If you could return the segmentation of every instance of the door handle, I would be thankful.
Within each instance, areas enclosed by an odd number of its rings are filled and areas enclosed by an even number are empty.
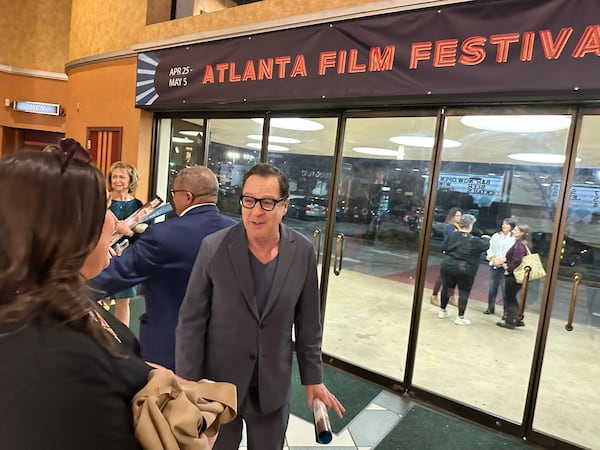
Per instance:
[[[339,233],[336,238],[336,242],[334,260],[334,266],[333,270],[335,275],[338,276],[340,275],[342,267],[343,252],[344,242],[344,237],[343,233]]]
[[[575,309],[577,297],[578,290],[582,276],[580,273],[575,273],[573,277],[573,286],[571,296],[570,306],[569,310],[568,321],[564,328],[568,331],[572,331],[573,329],[572,323],[573,323]]]
[[[312,243],[316,250],[316,262],[318,265],[320,255],[321,247],[322,234],[320,229],[315,229],[313,233]]]
[[[524,270],[524,276],[521,290],[520,303],[519,301],[518,316],[519,320],[523,320],[524,316],[524,311],[526,302],[528,286],[530,272],[532,267],[526,266]]]

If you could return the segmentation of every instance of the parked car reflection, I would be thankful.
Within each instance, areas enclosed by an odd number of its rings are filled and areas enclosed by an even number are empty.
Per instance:
[[[326,217],[327,211],[327,200],[319,197],[296,197],[290,196],[290,200],[287,215],[294,218],[306,220],[311,219],[321,219]]]
[[[584,243],[569,237],[565,237],[564,252],[560,264],[564,266],[574,267],[584,264],[592,264],[594,261],[593,247]],[[539,253],[542,258],[546,259],[548,255],[552,234],[539,231],[531,233],[533,248],[533,252]]]

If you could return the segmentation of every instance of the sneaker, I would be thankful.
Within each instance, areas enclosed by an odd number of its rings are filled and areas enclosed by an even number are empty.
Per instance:
[[[458,315],[454,322],[455,324],[460,325],[468,325],[472,322],[469,320],[464,318],[464,317],[462,318],[459,316]]]
[[[496,325],[500,327],[513,330],[514,328],[515,330],[516,325],[512,323],[504,321],[505,322],[497,322]]]
[[[438,316],[441,320],[442,319],[449,317],[449,313],[445,310],[443,310],[443,309],[439,311]]]
[[[487,315],[491,315],[490,314],[492,315],[495,314],[494,310],[487,309],[482,313]]]

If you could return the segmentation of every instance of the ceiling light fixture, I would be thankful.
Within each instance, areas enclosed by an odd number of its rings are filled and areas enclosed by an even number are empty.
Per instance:
[[[396,150],[387,149],[371,147],[353,147],[352,150],[358,153],[376,156],[386,156],[395,157],[398,155],[398,151]]]
[[[269,135],[269,143],[277,143],[296,144],[301,142],[301,140],[293,138],[278,136]],[[249,135],[246,137],[250,139],[262,141],[262,136],[260,135]]]
[[[179,143],[193,143],[194,141],[186,137],[181,137],[173,136],[172,138],[172,142]]]
[[[415,147],[419,147],[431,149],[433,148],[435,140],[433,137],[410,135],[400,135],[389,138],[389,141],[398,144]],[[458,141],[447,139],[443,139],[443,148],[454,148],[458,147],[462,144]]]
[[[517,153],[515,154],[509,154],[508,156],[510,159],[527,162],[538,163],[561,164],[564,164],[566,156],[562,155],[543,153]],[[581,161],[581,158],[576,158],[577,163]]]
[[[280,128],[292,130],[305,131],[317,131],[322,129],[325,127],[322,124],[312,120],[301,118],[271,118],[269,124],[270,122],[270,127],[276,128]],[[263,118],[254,118],[251,120],[262,125],[263,123]]]
[[[564,115],[492,115],[488,116],[463,116],[460,120],[461,123],[469,127],[491,131],[519,133],[530,133],[545,132],[563,130],[569,127],[571,123],[571,117]]]
[[[186,130],[181,130],[183,131],[179,131],[178,133],[185,136],[194,137],[203,136],[203,132],[202,131]]]
[[[289,148],[282,146],[278,145],[270,144],[267,146],[267,150],[277,152],[285,152],[289,151]],[[253,143],[247,143],[246,146],[250,148],[257,149],[261,150],[261,143],[257,143],[251,142]]]

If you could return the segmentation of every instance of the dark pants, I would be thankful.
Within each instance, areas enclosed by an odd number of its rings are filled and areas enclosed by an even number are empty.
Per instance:
[[[442,277],[442,285],[440,306],[442,309],[446,309],[450,297],[457,286],[459,291],[458,312],[458,316],[463,316],[466,309],[470,292],[474,282],[474,276],[460,272],[450,272],[442,269],[441,273]]]
[[[502,296],[504,311],[505,313],[507,309],[504,291],[504,270],[501,268],[493,268],[493,266],[490,270],[490,280],[488,296],[488,311],[494,312],[497,294],[499,289]]]
[[[505,283],[504,296],[506,303],[506,308],[507,308],[505,312],[506,322],[509,323],[515,324],[519,321],[518,314],[519,303],[518,298],[519,291],[521,290],[521,284],[517,283],[513,275],[510,274],[505,276]]]
[[[242,435],[242,419],[246,423],[247,445],[247,450],[280,450],[284,447],[285,435],[288,424],[290,409],[289,401],[277,410],[266,414],[261,412],[257,390],[247,394],[239,409],[237,417],[231,422],[221,427],[214,448],[216,450],[238,450]]]

